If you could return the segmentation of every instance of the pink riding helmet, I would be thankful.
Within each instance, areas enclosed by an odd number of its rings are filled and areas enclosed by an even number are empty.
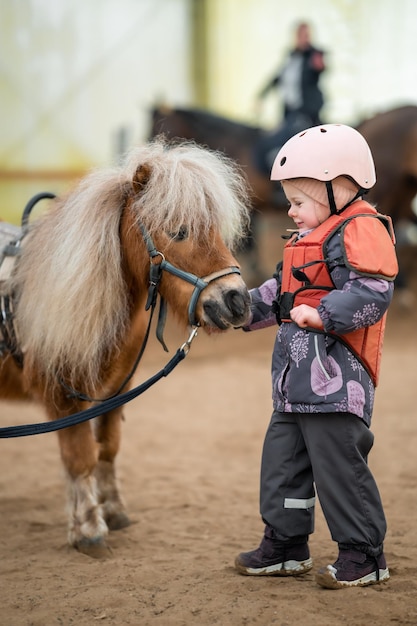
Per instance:
[[[270,179],[280,181],[295,178],[311,178],[325,182],[330,181],[339,176],[347,176],[354,180],[360,188],[368,190],[374,186],[376,182],[375,166],[369,146],[363,136],[353,128],[342,124],[324,124],[307,129],[295,135],[287,141],[278,153],[273,164]]]

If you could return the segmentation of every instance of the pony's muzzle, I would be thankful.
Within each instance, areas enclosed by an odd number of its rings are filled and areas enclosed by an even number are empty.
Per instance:
[[[248,321],[250,314],[250,296],[248,291],[242,280],[242,285],[227,289],[219,284],[213,285],[209,293],[202,295],[202,323],[207,326],[221,330],[225,330],[232,327],[236,327],[244,325]]]
[[[249,294],[247,290],[241,291],[233,289],[226,293],[225,298],[225,304],[232,314],[233,318],[246,319],[248,312],[248,308],[250,305],[250,298]]]

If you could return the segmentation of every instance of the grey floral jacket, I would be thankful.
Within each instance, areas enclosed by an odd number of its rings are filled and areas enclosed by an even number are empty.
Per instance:
[[[360,362],[345,345],[328,335],[300,328],[295,323],[285,322],[278,328],[272,358],[272,395],[274,409],[279,412],[316,413],[350,412],[360,417],[369,427],[373,409],[375,389],[371,378]],[[358,328],[370,326],[378,321],[385,314],[393,296],[393,283],[382,279],[364,277],[339,264],[330,272],[336,288],[322,298],[318,310],[326,331],[343,334]],[[278,324],[272,309],[272,303],[280,286],[280,277],[270,279],[257,288],[251,290],[252,307],[252,318],[244,330],[250,331]],[[331,237],[326,255],[331,259],[341,259],[340,234]]]

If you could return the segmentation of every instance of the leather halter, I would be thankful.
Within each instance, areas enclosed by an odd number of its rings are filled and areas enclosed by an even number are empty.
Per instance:
[[[188,311],[188,318],[190,326],[197,326],[196,313],[196,309],[197,303],[202,291],[212,282],[222,277],[236,273],[240,275],[240,269],[236,266],[230,266],[212,273],[201,278],[190,272],[185,271],[173,265],[165,259],[163,253],[157,250],[152,238],[150,234],[143,223],[139,222],[139,226],[141,230],[150,258],[150,275],[148,292],[148,296],[145,308],[147,310],[155,304],[160,280],[164,270],[171,274],[184,280],[195,286],[189,302]],[[157,332],[157,337],[166,350],[162,337],[162,332],[165,324],[166,314],[166,305],[161,295],[161,306],[159,316]],[[159,257],[161,262],[152,262]]]

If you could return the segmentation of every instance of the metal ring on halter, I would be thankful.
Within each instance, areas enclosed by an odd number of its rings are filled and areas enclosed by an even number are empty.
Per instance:
[[[165,258],[164,254],[158,250],[155,249],[153,253],[150,257],[150,261],[151,265],[153,265],[152,261],[157,257],[161,257],[161,263],[166,261]]]

